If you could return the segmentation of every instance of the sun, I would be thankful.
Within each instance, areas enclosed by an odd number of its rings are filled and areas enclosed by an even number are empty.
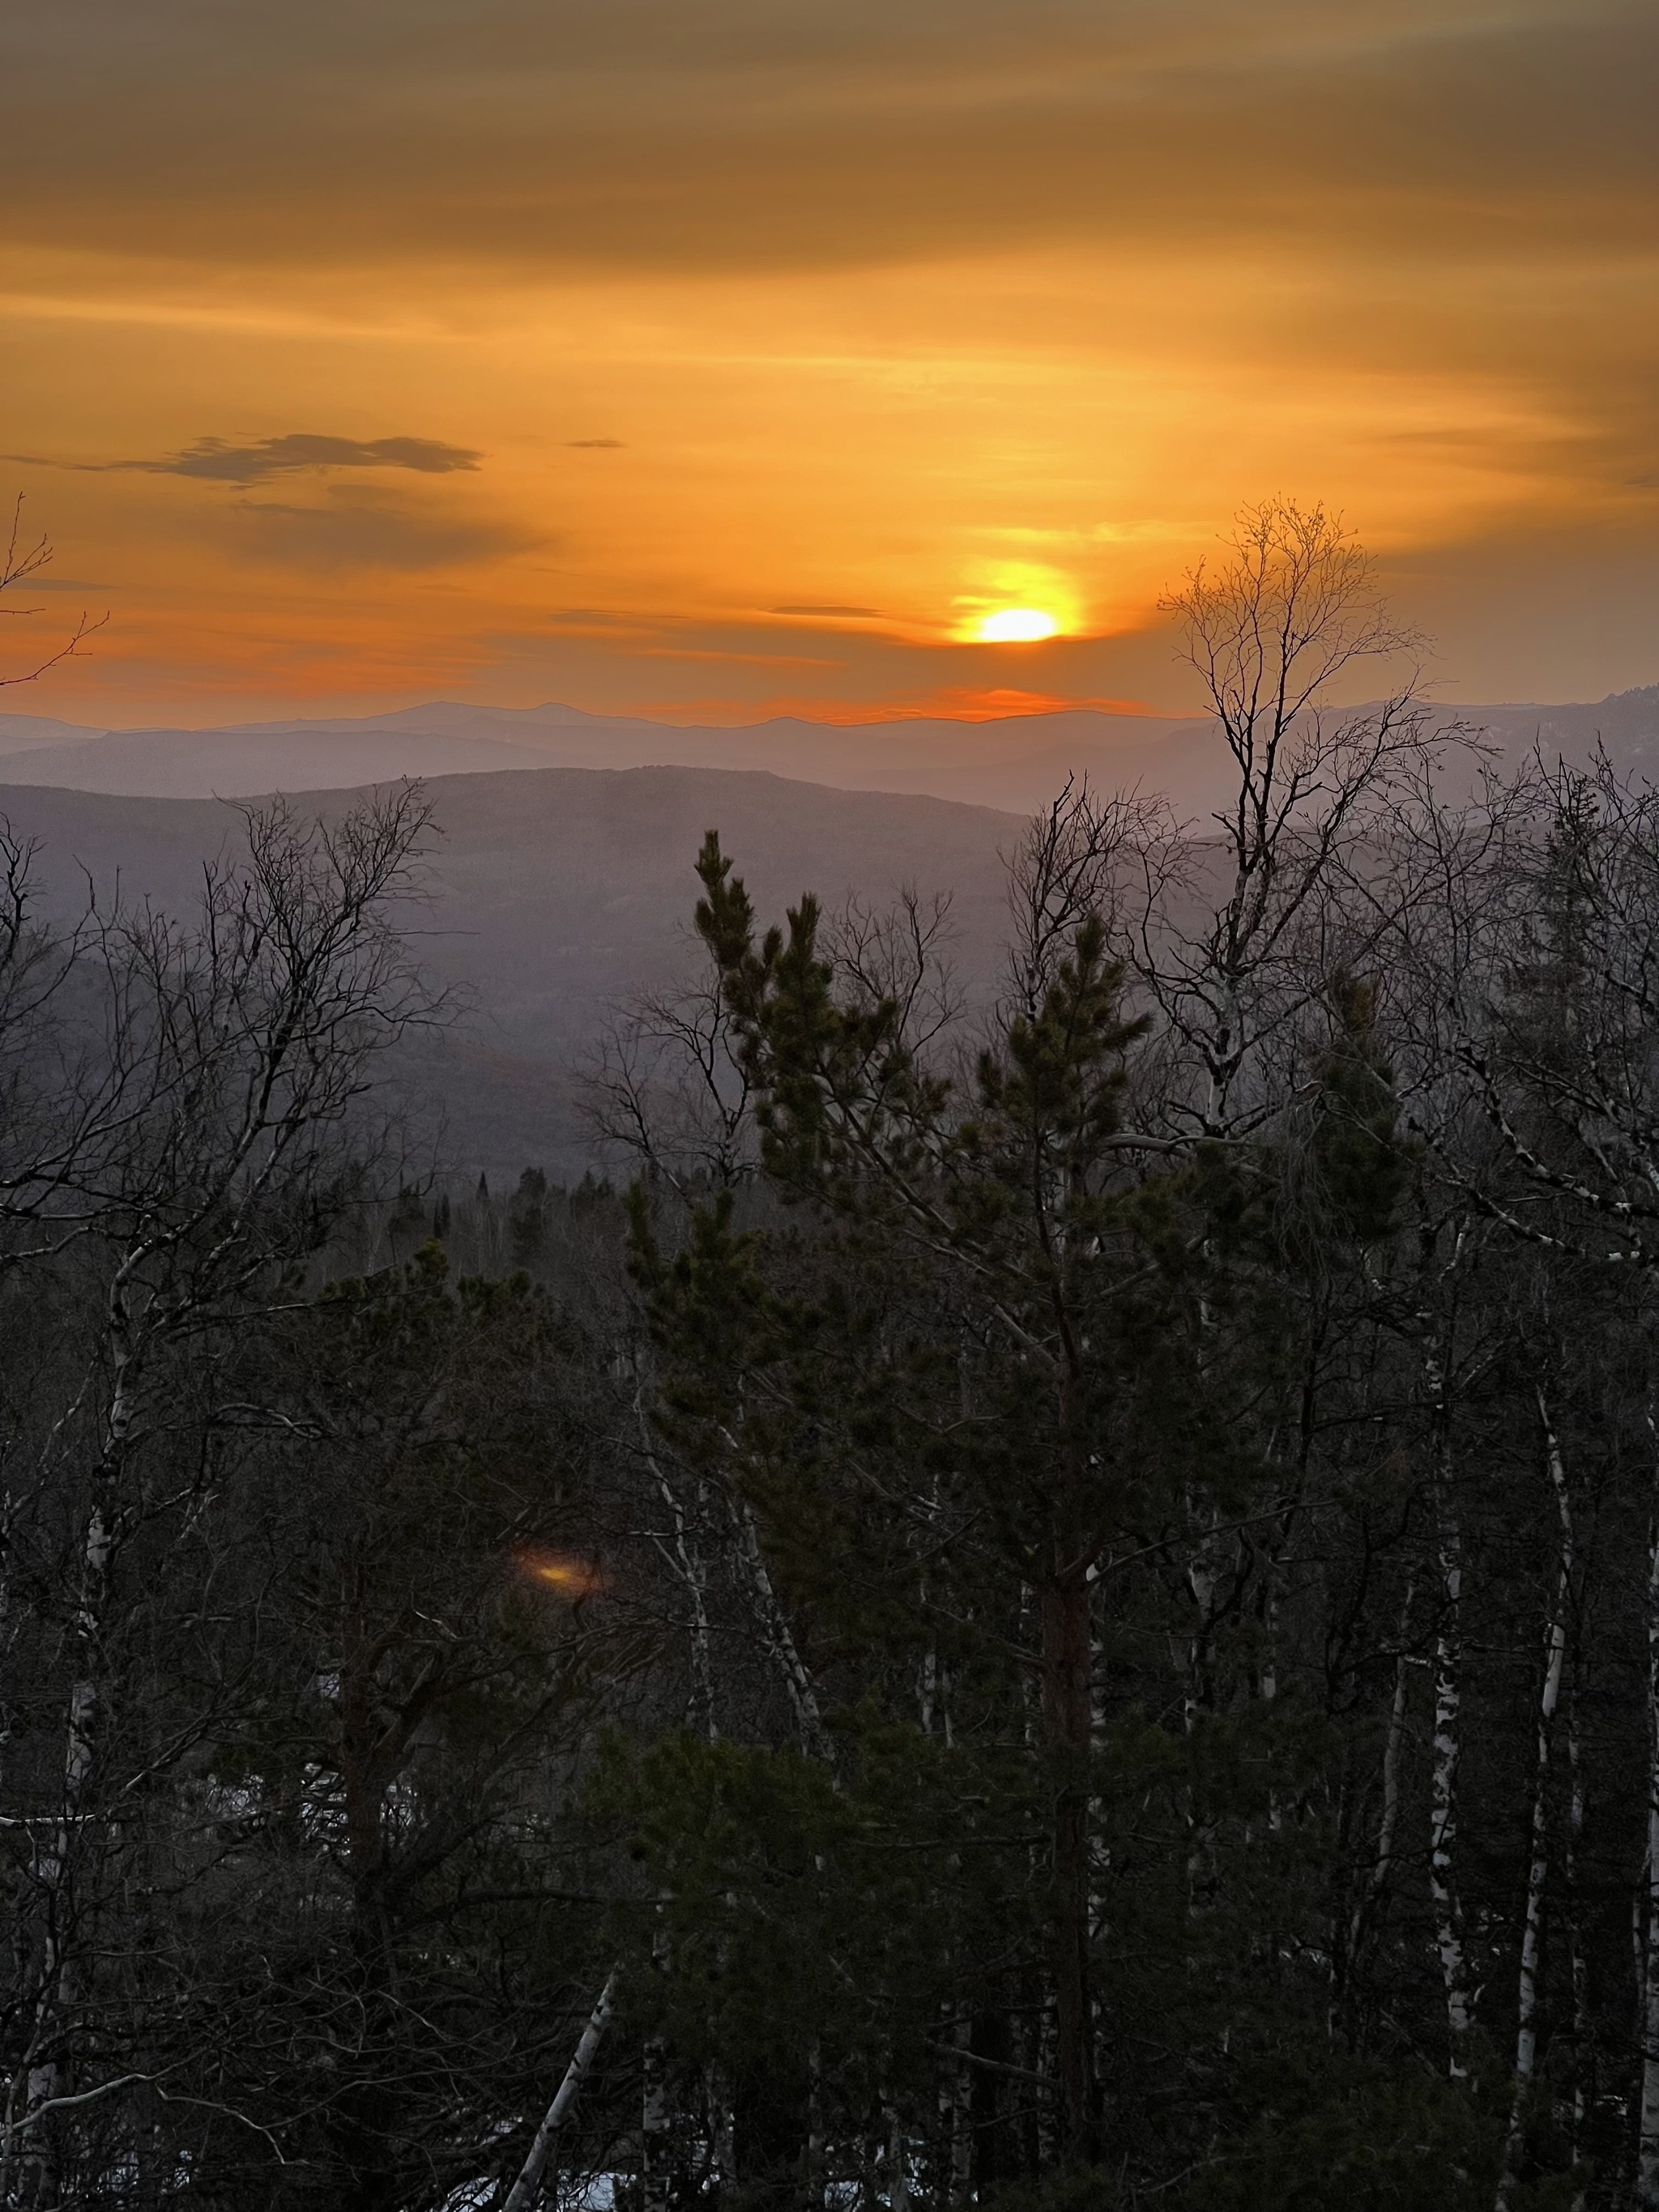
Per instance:
[[[1040,610],[1025,606],[999,609],[981,617],[974,632],[979,642],[994,643],[1040,641],[1054,636],[1060,628],[1055,617]]]

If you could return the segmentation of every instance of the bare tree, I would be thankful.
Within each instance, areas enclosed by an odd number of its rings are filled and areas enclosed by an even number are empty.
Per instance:
[[[23,501],[21,493],[15,500],[4,550],[0,555],[0,595],[26,586],[51,563],[55,550],[44,534],[31,538],[24,532],[22,514]],[[94,618],[82,610],[69,637],[32,665],[12,674],[0,674],[0,686],[33,682],[64,660],[77,655],[87,639],[107,623],[107,614]],[[28,618],[43,611],[37,606],[0,605],[0,617],[15,619]]]
[[[51,1231],[67,1222],[82,1242],[79,1304],[97,1313],[64,1347],[60,1401],[33,1443],[32,1543],[36,1584],[62,1596],[59,1626],[41,1619],[40,1697],[62,1697],[56,1782],[40,1757],[50,1730],[37,1704],[30,1798],[13,1819],[31,1845],[23,1870],[36,1990],[25,2102],[11,2124],[26,2136],[36,2202],[57,2201],[59,2129],[48,2121],[87,2088],[78,2053],[93,1996],[88,1969],[112,1818],[131,1782],[114,1756],[124,1698],[131,1694],[135,1585],[126,1563],[158,1522],[186,1513],[205,1469],[176,1464],[170,1446],[185,1362],[209,1397],[209,1427],[257,1417],[257,1408],[212,1402],[235,1370],[225,1352],[252,1318],[295,1294],[291,1277],[361,1184],[380,1140],[358,1112],[377,1057],[411,1026],[441,1011],[404,953],[389,909],[408,892],[432,816],[417,787],[404,786],[328,826],[301,823],[283,801],[248,811],[242,863],[208,866],[198,921],[188,929],[149,909],[112,915],[94,930],[99,996],[90,1027],[110,1048],[104,1069],[89,1042],[66,1090],[68,1134],[11,1176],[17,1206]]]
[[[750,1092],[730,1012],[723,1000],[719,976],[706,960],[673,989],[639,993],[615,1008],[584,1073],[582,1100],[587,1127],[606,1152],[629,1158],[683,1198],[696,1188],[732,1188],[752,1175],[756,1163]]]
[[[1218,1139],[1260,1127],[1273,1086],[1246,1079],[1261,1055],[1320,994],[1338,960],[1354,957],[1351,928],[1332,913],[1338,890],[1376,830],[1383,803],[1421,768],[1431,743],[1430,713],[1419,689],[1419,634],[1395,622],[1378,589],[1373,564],[1336,514],[1279,497],[1243,511],[1218,562],[1200,562],[1161,604],[1179,623],[1182,656],[1196,673],[1237,775],[1234,797],[1212,817],[1221,850],[1214,856],[1210,826],[1164,823],[1162,836],[1143,842],[1141,917],[1126,942],[1166,1025],[1194,1064],[1188,1089],[1169,1102],[1176,1127]],[[1362,668],[1404,659],[1407,672],[1380,701],[1352,708],[1331,703]],[[1218,868],[1220,901],[1206,914]]]

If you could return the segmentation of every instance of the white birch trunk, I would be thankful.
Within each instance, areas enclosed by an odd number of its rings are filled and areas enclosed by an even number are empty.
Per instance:
[[[711,1636],[707,1599],[707,1573],[701,1556],[690,1541],[684,1505],[649,1444],[647,1416],[636,1393],[635,1408],[642,1436],[647,1438],[644,1455],[669,1513],[673,1528],[673,1565],[688,1594],[691,1609],[691,1653],[694,1704],[699,1715],[701,1731],[711,1743],[718,1740]]]
[[[968,2055],[971,2044],[972,2025],[970,2014],[964,2008],[953,2020],[951,2043],[957,2055],[940,2087],[941,2118],[945,2121],[949,2148],[949,2202],[958,2204],[966,2201],[972,2182],[973,2157],[972,2067]]]
[[[1187,1681],[1183,1701],[1183,1731],[1189,1736],[1194,1732],[1206,1701],[1206,1670],[1209,1662],[1215,1598],[1220,1574],[1213,1563],[1216,1540],[1212,1534],[1204,1539],[1187,1570],[1186,1580],[1196,1612],[1197,1625],[1188,1646]],[[1208,1908],[1214,1885],[1212,1832],[1195,1793],[1190,1794],[1188,1810],[1187,1909],[1188,1919],[1200,1919]],[[1189,1970],[1198,1962],[1189,1956]]]
[[[824,2141],[822,2085],[822,2057],[820,2043],[814,2038],[807,2051],[808,2096],[808,2126],[805,2185],[806,2201],[820,2206],[823,2202],[823,2170]]]
[[[823,1719],[811,1678],[796,1644],[766,1566],[752,1510],[744,1501],[735,1504],[743,1553],[764,1633],[781,1673],[789,1694],[803,1750],[826,1765],[833,1762],[833,1744]]]
[[[1356,1972],[1365,1936],[1383,1905],[1393,1871],[1400,1815],[1400,1771],[1409,1697],[1409,1655],[1407,1647],[1415,1585],[1408,1585],[1401,1607],[1395,1680],[1382,1760],[1380,1811],[1372,1863],[1350,1919],[1347,1963],[1350,1978]]]
[[[66,1714],[61,1803],[53,1841],[37,1863],[37,1882],[46,1903],[46,1936],[37,2031],[47,2057],[30,2069],[26,2100],[26,2126],[44,2105],[70,2096],[76,2082],[66,2041],[80,1996],[76,1959],[64,1945],[61,1933],[73,1923],[71,1895],[77,1861],[85,1848],[88,1799],[94,1776],[104,1699],[99,1674],[106,1626],[110,1575],[114,1551],[114,1500],[134,1418],[131,1383],[132,1346],[123,1286],[118,1282],[109,1307],[109,1336],[113,1352],[114,1381],[93,1480],[93,1499],[82,1534],[79,1585],[73,1628],[78,1672],[71,1686]],[[33,2152],[35,2200],[43,2205],[57,2202],[52,2148],[45,2130],[38,2130]]]
[[[646,2038],[642,2056],[641,2169],[641,2203],[646,2212],[665,2212],[670,2193],[669,2150],[672,2116],[666,2077],[666,2045],[661,2035],[653,2034]]]
[[[711,2061],[705,2072],[705,2094],[709,2113],[711,2176],[716,2190],[723,2195],[735,2191],[737,2184],[734,2118],[729,2086],[722,2071]]]
[[[1382,1799],[1377,1838],[1369,1886],[1374,1905],[1383,1898],[1392,1869],[1400,1808],[1400,1765],[1408,1700],[1409,1654],[1405,1648],[1413,1593],[1408,1589],[1402,1610],[1401,1630],[1401,1648],[1397,1656],[1395,1686],[1384,1748],[1382,1773]]]
[[[752,1509],[742,1496],[728,1493],[728,1504],[738,1534],[740,1553],[745,1565],[763,1635],[781,1673],[791,1702],[803,1751],[827,1765],[833,1765],[834,1747],[823,1718],[809,1671],[800,1656],[766,1565]],[[741,1458],[739,1445],[729,1430],[721,1429],[722,1439],[735,1462]]]
[[[886,2155],[887,2174],[887,2196],[890,2212],[908,2212],[910,2193],[908,2142],[897,2113],[890,2110]]]
[[[611,1970],[562,2081],[532,2142],[521,2170],[506,2199],[501,2212],[529,2212],[539,2192],[543,2174],[560,2130],[590,2069],[611,2014],[618,1971]]]
[[[1547,1462],[1560,1524],[1559,1554],[1556,1598],[1547,1632],[1545,1671],[1539,1704],[1528,1875],[1523,1918],[1517,1999],[1517,2031],[1510,2109],[1495,2198],[1495,2212],[1510,2212],[1523,2152],[1527,2107],[1536,2069],[1538,1984],[1541,1955],[1543,1905],[1549,1867],[1547,1784],[1553,1726],[1564,1671],[1573,1564],[1572,1528],[1565,1471],[1558,1439],[1541,1393],[1538,1401],[1544,1427]]]
[[[1649,1765],[1646,1855],[1639,1905],[1645,1904],[1641,1927],[1640,2006],[1642,2069],[1638,2145],[1636,2202],[1640,2212],[1659,2212],[1659,1500],[1657,1497],[1650,1530],[1647,1601]],[[1655,1430],[1654,1415],[1649,1414],[1650,1430]]]
[[[1047,2083],[1054,2081],[1057,2036],[1054,2005],[1044,2003],[1037,2023],[1035,2056],[1024,2063]],[[1057,2100],[1052,2095],[1044,2095],[1039,2101],[1036,2131],[1040,2166],[1050,2170],[1058,2163],[1060,2147]]]
[[[1433,1412],[1434,1434],[1432,1474],[1437,1527],[1437,1554],[1441,1602],[1434,1656],[1434,1723],[1431,1792],[1430,1887],[1436,1940],[1444,1991],[1449,2042],[1449,2072],[1455,2081],[1467,2075],[1464,2056],[1472,2015],[1461,1905],[1456,1885],[1457,1782],[1461,1753],[1461,1615],[1462,1554],[1461,1529],[1453,1492],[1446,1367],[1437,1352],[1425,1355],[1425,1380]]]
[[[1590,2102],[1586,2057],[1593,2051],[1589,2014],[1588,1966],[1578,1889],[1579,1847],[1582,1838],[1586,1802],[1577,1713],[1576,1680],[1578,1659],[1575,1655],[1574,1676],[1568,1691],[1566,1718],[1570,1793],[1563,1872],[1567,1903],[1570,1982],[1572,2002],[1572,2087],[1570,2144],[1571,2164],[1576,2174],[1581,2168],[1584,2130]],[[1586,2212],[1587,2198],[1582,2187],[1575,2193],[1571,2212]]]
[[[665,2212],[669,2200],[672,2112],[667,2081],[667,2045],[660,2033],[647,2034],[643,2044],[641,2124],[640,2193],[642,2212]],[[669,1966],[669,1948],[664,1931],[659,1927],[653,1942],[653,1966],[658,1973],[665,1973]]]

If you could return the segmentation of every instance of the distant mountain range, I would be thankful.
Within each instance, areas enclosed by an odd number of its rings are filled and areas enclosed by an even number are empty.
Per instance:
[[[1073,767],[1115,780],[1120,763],[1138,767],[1177,734],[1200,735],[1203,725],[1170,718],[1115,716],[1084,710],[979,722],[909,719],[844,728],[784,717],[750,726],[684,726],[594,714],[555,704],[511,710],[440,702],[375,717],[240,725],[220,729],[154,729],[103,732],[0,714],[0,770],[7,781],[143,796],[240,796],[277,789],[346,788],[407,775],[448,775],[549,766],[620,769],[667,765],[768,770],[841,788],[915,792],[1024,811],[1043,802]]]
[[[763,770],[836,788],[913,793],[1026,813],[1046,802],[1072,773],[1109,788],[1135,785],[1167,793],[1183,812],[1203,813],[1220,799],[1226,775],[1210,726],[1202,719],[1111,714],[1084,709],[976,721],[909,718],[844,727],[782,717],[749,726],[684,726],[597,714],[554,703],[520,710],[437,701],[378,716],[249,723],[221,728],[99,731],[40,717],[0,714],[0,772],[6,782],[146,797],[248,796],[268,791],[349,788],[407,775],[434,777],[546,767],[624,769],[657,765]],[[1659,766],[1659,684],[1589,703],[1550,706],[1493,704],[1437,708],[1437,719],[1467,722],[1511,754],[1533,745],[1581,761],[1601,738],[1622,763],[1649,772]]]
[[[441,982],[462,985],[470,1011],[453,1035],[405,1053],[404,1081],[428,1123],[442,1119],[441,1153],[458,1171],[511,1176],[532,1164],[563,1177],[579,1176],[592,1156],[573,1102],[572,1069],[598,1036],[611,1004],[635,988],[667,986],[690,964],[690,922],[698,889],[693,863],[704,831],[716,826],[768,920],[810,888],[837,903],[849,894],[884,905],[903,886],[951,896],[951,956],[967,987],[983,988],[1000,961],[1006,915],[1002,859],[1024,829],[1020,817],[924,797],[839,791],[750,771],[549,769],[436,777],[428,787],[442,834],[428,863],[430,900],[404,917],[422,965]],[[78,911],[89,876],[106,900],[114,889],[186,915],[199,895],[203,861],[236,847],[241,826],[230,805],[213,799],[115,797],[46,787],[0,787],[0,814],[40,844],[38,860],[49,909]],[[303,808],[327,817],[344,811],[350,793],[304,793]]]
[[[443,835],[430,862],[431,902],[407,917],[424,963],[441,981],[465,986],[472,1011],[452,1036],[405,1055],[407,1085],[444,1124],[443,1154],[456,1170],[514,1176],[527,1164],[575,1176],[592,1157],[573,1099],[572,1072],[617,998],[640,985],[661,988],[686,967],[698,842],[716,826],[769,920],[804,890],[884,904],[904,885],[951,897],[952,957],[969,992],[986,989],[997,971],[1006,921],[1002,858],[1069,772],[1086,770],[1097,784],[1168,790],[1183,812],[1200,816],[1221,797],[1226,763],[1206,725],[1078,712],[994,722],[905,721],[842,729],[782,720],[745,728],[681,727],[550,708],[520,711],[440,704],[367,719],[213,729],[100,732],[30,716],[0,716],[0,814],[36,840],[49,902],[67,912],[84,899],[86,881],[187,913],[198,894],[203,861],[235,842],[240,828],[227,799],[287,788],[325,817],[343,811],[356,788],[408,775],[426,777]],[[1627,767],[1659,769],[1659,686],[1588,706],[1464,709],[1507,752],[1533,745],[1583,760],[1599,739]]]

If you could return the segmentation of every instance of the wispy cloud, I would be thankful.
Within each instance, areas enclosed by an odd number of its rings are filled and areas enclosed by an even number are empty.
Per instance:
[[[1150,243],[1302,238],[1350,257],[1372,245],[1456,263],[1473,248],[1533,249],[1615,237],[1644,252],[1655,215],[1653,71],[1659,24],[1648,0],[1273,0],[1243,9],[1226,0],[1030,0],[1017,9],[987,0],[810,0],[769,9],[744,0],[636,0],[610,9],[525,6],[523,0],[428,0],[387,46],[377,9],[297,0],[280,10],[208,9],[197,0],[70,0],[33,11],[9,68],[8,239],[221,265],[387,268],[395,258],[533,268],[830,266],[1079,236]]]
[[[882,618],[882,610],[866,605],[828,604],[788,604],[773,607],[767,611],[777,616],[829,619],[864,618]]]
[[[341,489],[329,505],[312,506],[253,499],[235,502],[226,522],[241,549],[260,561],[314,574],[365,569],[412,573],[502,558],[544,541],[540,537],[510,523],[460,519],[414,511],[384,497]]]
[[[321,434],[292,433],[240,445],[216,437],[204,437],[179,452],[156,458],[94,462],[59,461],[36,455],[13,454],[3,457],[15,462],[89,472],[137,472],[251,485],[285,473],[349,469],[398,469],[431,475],[476,471],[483,457],[481,452],[433,440],[394,435],[368,441]]]

